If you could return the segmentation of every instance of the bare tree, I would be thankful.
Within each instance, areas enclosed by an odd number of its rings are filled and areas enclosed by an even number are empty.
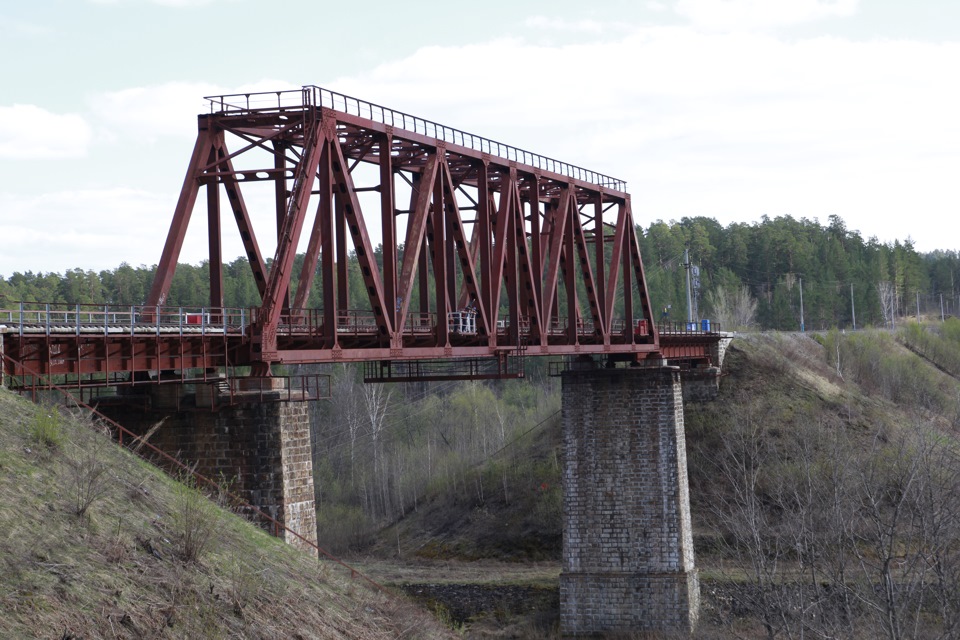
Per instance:
[[[891,327],[895,327],[896,299],[896,289],[894,283],[887,281],[882,281],[877,284],[877,289],[880,301],[881,310],[884,320],[885,326]]]
[[[372,444],[374,482],[379,494],[380,516],[388,515],[390,502],[389,481],[383,449],[384,441],[384,429],[391,393],[382,384],[366,384],[361,387],[366,420]]]
[[[721,286],[708,292],[706,296],[706,302],[712,313],[714,319],[723,329],[734,330],[745,330],[754,326],[758,303],[745,285],[732,290]]]

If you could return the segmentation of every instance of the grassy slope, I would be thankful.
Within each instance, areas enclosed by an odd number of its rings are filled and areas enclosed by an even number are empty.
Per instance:
[[[448,631],[404,599],[372,590],[336,566],[307,557],[228,512],[207,508],[200,517],[215,525],[216,533],[197,562],[181,560],[178,509],[191,501],[178,484],[75,419],[64,416],[58,446],[41,445],[32,432],[37,418],[35,406],[5,391],[0,394],[0,637],[179,638],[255,637],[260,638],[444,638]],[[86,516],[76,516],[73,504],[74,461],[84,470],[102,464],[105,494],[91,506]]]

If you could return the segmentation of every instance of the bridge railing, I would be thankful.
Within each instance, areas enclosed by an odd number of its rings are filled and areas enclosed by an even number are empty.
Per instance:
[[[661,334],[698,335],[720,332],[720,325],[712,320],[708,319],[703,319],[695,322],[682,322],[678,321],[662,322],[657,324],[658,329]]]
[[[403,112],[339,93],[313,85],[305,85],[302,89],[270,92],[207,96],[211,113],[248,112],[303,107],[325,107],[333,110],[432,138],[518,163],[622,192],[626,192],[626,182],[600,173],[476,135]]]
[[[44,303],[19,303],[13,308],[0,309],[0,324],[5,324],[20,335],[33,334],[119,335],[166,334],[174,333],[207,335],[212,334],[244,333],[250,316],[247,309],[210,307],[173,307],[146,305],[111,305]]]
[[[325,315],[323,309],[303,309],[282,314],[278,328],[278,335],[321,335],[325,330]],[[337,311],[335,323],[337,333],[343,335],[366,335],[378,333],[377,318],[371,310],[354,310]],[[425,313],[409,312],[404,330],[404,334],[420,334],[433,332],[436,327],[436,314],[432,312]],[[252,318],[257,311],[253,308],[250,312]]]

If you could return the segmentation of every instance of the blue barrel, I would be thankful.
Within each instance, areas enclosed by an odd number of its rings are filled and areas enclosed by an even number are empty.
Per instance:
[[[694,332],[698,330],[697,323],[695,322],[688,322],[686,325],[686,330],[689,332]]]
[[[708,319],[702,319],[701,322],[701,330],[704,332],[710,332],[710,327],[711,321]]]

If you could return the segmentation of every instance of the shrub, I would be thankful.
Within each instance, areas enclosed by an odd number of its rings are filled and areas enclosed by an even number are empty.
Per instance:
[[[208,548],[219,523],[219,514],[216,506],[203,494],[197,489],[195,481],[192,477],[185,477],[175,488],[173,521],[180,556],[186,561],[197,561]]]
[[[40,407],[36,408],[33,420],[30,425],[29,435],[32,441],[39,445],[52,449],[59,447],[63,443],[64,437],[59,414],[55,407]]]
[[[104,443],[103,439],[91,435],[80,445],[77,458],[67,458],[66,462],[69,472],[69,485],[72,509],[75,514],[83,517],[94,503],[106,495],[110,487],[110,480],[107,466],[102,458]]]

